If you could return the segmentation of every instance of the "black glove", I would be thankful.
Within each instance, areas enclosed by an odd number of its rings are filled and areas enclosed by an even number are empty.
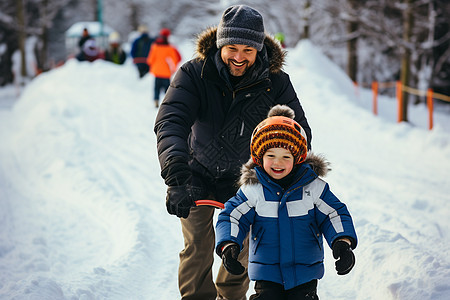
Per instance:
[[[224,267],[230,273],[234,275],[238,275],[242,274],[245,270],[245,269],[242,265],[237,259],[240,251],[240,247],[235,243],[231,245],[226,246],[221,255]]]
[[[183,185],[179,186],[169,186],[167,190],[166,201],[166,205],[168,213],[175,215],[178,217],[187,218],[189,214],[191,207],[195,206],[195,202],[194,190],[191,186],[187,185]]]
[[[339,240],[334,243],[332,247],[333,257],[336,259],[341,258],[335,262],[336,269],[338,275],[344,275],[349,273],[355,264],[355,257],[353,252],[350,246],[346,241]]]

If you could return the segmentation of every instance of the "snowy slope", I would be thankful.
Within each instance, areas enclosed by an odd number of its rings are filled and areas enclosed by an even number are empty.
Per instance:
[[[64,66],[39,76],[29,84],[10,111],[8,103],[0,106],[0,299],[179,299],[177,288],[178,253],[183,247],[178,219],[167,214],[164,201],[165,187],[159,173],[153,124],[156,113],[152,99],[153,78],[149,75],[140,80],[130,60],[125,66],[116,66],[103,61],[84,63],[69,61]],[[385,97],[380,104],[380,117],[374,116],[360,104],[371,101],[371,95],[362,91],[358,98],[349,79],[311,44],[306,41],[289,51],[287,69],[295,86],[313,130],[313,148],[316,153],[322,153],[331,161],[333,170],[326,178],[332,189],[348,206],[354,218],[360,244],[355,252],[358,264],[348,276],[336,276],[330,250],[326,248],[326,275],[319,283],[319,296],[323,299],[448,299],[450,294],[450,206],[450,181],[449,177],[450,157],[450,115],[436,113],[434,131],[425,130],[423,107],[410,108],[412,124],[397,124],[384,115],[395,109],[395,101]],[[182,44],[180,49],[185,60],[192,57],[192,45]]]

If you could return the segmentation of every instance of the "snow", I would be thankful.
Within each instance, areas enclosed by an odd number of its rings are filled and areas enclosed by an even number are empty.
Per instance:
[[[157,112],[152,101],[153,79],[149,74],[141,80],[130,60],[123,67],[103,61],[89,63],[70,60],[63,66],[38,76],[25,87],[7,87],[0,90],[0,299],[179,299],[177,284],[178,253],[183,246],[179,220],[165,211],[165,185],[160,177],[153,123]],[[333,169],[326,178],[335,194],[346,204],[353,216],[360,243],[355,251],[357,262],[351,273],[345,276],[336,275],[331,251],[326,247],[326,274],[319,284],[318,295],[322,299],[448,299],[450,292],[450,205],[450,136],[450,115],[447,108],[435,112],[435,127],[430,132],[427,128],[427,111],[423,105],[409,107],[410,123],[395,123],[396,105],[394,98],[380,97],[379,117],[370,112],[371,92],[362,88],[357,91],[347,76],[308,41],[304,41],[289,51],[286,70],[290,75],[313,130],[313,150],[328,157]],[[193,45],[184,43],[179,45],[183,58],[192,58]],[[216,255],[215,273],[219,262]]]

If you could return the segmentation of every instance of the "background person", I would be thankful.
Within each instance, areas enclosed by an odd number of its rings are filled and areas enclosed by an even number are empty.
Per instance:
[[[133,58],[133,62],[137,68],[139,74],[139,78],[143,78],[149,71],[149,67],[146,61],[151,46],[154,41],[154,39],[149,36],[148,29],[145,25],[139,25],[138,30],[141,34],[132,44],[130,52],[131,57]]]
[[[78,42],[78,45],[80,49],[81,51],[83,48],[84,43],[89,39],[91,39],[93,38],[90,34],[87,28],[84,28],[82,32],[82,34]]]
[[[160,34],[153,44],[147,59],[147,63],[150,68],[150,73],[155,77],[154,90],[154,97],[155,107],[159,106],[160,93],[163,92],[165,93],[169,87],[172,74],[176,71],[178,64],[181,60],[181,56],[178,50],[174,46],[169,44],[168,40],[170,33],[170,29],[164,28],[160,30]]]
[[[105,60],[107,61],[114,62],[112,63],[123,65],[126,60],[126,54],[123,50],[120,43],[120,34],[117,32],[112,32],[109,36],[108,38],[109,46],[105,51],[104,56],[105,56]]]
[[[96,42],[94,38],[90,38],[84,42],[82,49],[77,55],[76,58],[79,61],[87,61],[92,62],[98,59],[102,59],[103,58],[103,54],[97,46]]]

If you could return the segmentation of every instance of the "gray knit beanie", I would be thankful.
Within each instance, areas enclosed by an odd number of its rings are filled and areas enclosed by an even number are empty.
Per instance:
[[[244,5],[235,5],[226,9],[223,14],[217,30],[217,39],[216,44],[219,49],[223,46],[233,44],[240,44],[249,46],[255,48],[259,51],[262,51],[265,35],[263,21],[263,19],[259,12],[248,6]]]

